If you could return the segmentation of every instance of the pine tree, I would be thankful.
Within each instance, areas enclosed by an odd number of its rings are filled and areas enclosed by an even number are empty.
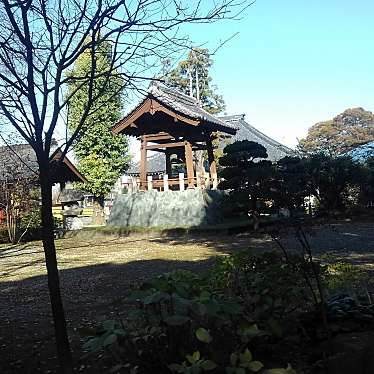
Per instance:
[[[268,155],[265,147],[258,143],[251,141],[245,140],[241,141],[237,141],[224,147],[224,154],[220,160],[222,168],[220,175],[223,179],[219,185],[219,189],[230,190],[230,195],[227,201],[231,206],[236,216],[241,213],[249,214],[252,217],[254,229],[257,229],[259,225],[259,209],[258,205],[261,200],[269,200],[271,196],[270,187],[270,181],[273,174],[274,173],[272,163],[267,160]]]
[[[212,78],[209,73],[209,69],[212,67],[213,63],[208,49],[196,48],[192,48],[188,55],[187,59],[180,62],[177,67],[165,75],[164,79],[167,84],[180,90],[187,94],[199,99],[203,108],[211,114],[217,114],[223,112],[225,108],[225,103],[223,97],[217,93],[217,87],[212,84]]]

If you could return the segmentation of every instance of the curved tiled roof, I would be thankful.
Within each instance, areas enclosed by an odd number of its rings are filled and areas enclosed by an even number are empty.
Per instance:
[[[15,179],[20,179],[38,176],[38,166],[35,154],[32,148],[27,144],[17,144],[10,146],[0,146],[0,181],[10,180]]]
[[[247,140],[256,142],[264,146],[267,150],[268,156],[268,160],[273,161],[277,161],[282,158],[286,156],[295,156],[296,152],[293,150],[271,138],[260,131],[245,121],[245,114],[237,115],[219,117],[220,119],[228,123],[237,127],[238,129],[237,133],[233,136],[232,140],[234,141]]]
[[[237,126],[222,120],[219,118],[214,116],[203,109],[198,100],[193,97],[187,95],[180,91],[158,82],[152,82],[148,91],[153,97],[174,110],[191,118],[218,125],[233,130],[237,130]]]
[[[16,144],[8,146],[6,145],[0,147],[0,181],[8,181],[18,179],[38,178],[39,174],[39,169],[35,152],[29,144]],[[70,161],[66,155],[63,161],[63,167],[58,170],[57,178],[62,181],[66,178],[71,178],[65,180],[85,182],[85,179]],[[61,152],[57,146],[57,143],[52,143],[51,163],[61,158]]]
[[[163,105],[170,110],[176,113],[184,116],[190,119],[199,121],[198,127],[202,128],[207,127],[209,131],[219,131],[231,134],[235,134],[237,127],[233,124],[227,123],[219,118],[212,115],[202,108],[200,102],[196,99],[185,94],[177,89],[169,87],[159,82],[153,81],[150,85],[147,96],[132,110],[122,119],[112,127],[112,131],[115,131],[119,127],[142,106],[147,99],[153,99]]]

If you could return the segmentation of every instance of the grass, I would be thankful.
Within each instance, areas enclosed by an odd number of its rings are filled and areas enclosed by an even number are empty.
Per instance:
[[[108,263],[119,266],[136,261],[189,261],[189,262],[206,260],[216,255],[228,253],[235,248],[246,248],[245,239],[234,240],[226,238],[217,238],[213,236],[207,236],[203,239],[191,237],[168,239],[158,236],[149,237],[138,233],[126,236],[107,235],[114,231],[96,230],[85,230],[73,237],[56,240],[57,255],[60,270],[72,269],[83,267],[95,266]],[[0,274],[2,282],[15,281],[46,274],[43,251],[41,242],[37,241],[15,246],[9,245],[0,245]]]

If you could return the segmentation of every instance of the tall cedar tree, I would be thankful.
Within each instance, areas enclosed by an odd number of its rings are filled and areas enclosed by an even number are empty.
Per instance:
[[[86,119],[81,132],[74,145],[74,151],[78,161],[78,167],[88,181],[84,186],[85,190],[91,192],[102,207],[104,196],[109,193],[113,185],[126,169],[129,163],[129,152],[128,141],[126,137],[112,134],[110,130],[111,126],[120,119],[123,107],[123,81],[121,77],[117,77],[114,72],[110,80],[105,84],[105,78],[96,78],[96,89],[105,85],[102,95],[92,106],[92,114]],[[68,125],[71,132],[75,132],[81,118],[81,114],[87,102],[88,85],[84,85],[76,93],[70,101],[68,115]],[[110,44],[107,42],[102,44],[96,53],[97,72],[110,70],[110,65],[113,58]],[[91,70],[91,51],[85,51],[77,60],[70,74],[72,78],[88,75]],[[79,82],[72,79],[69,84],[68,95],[78,88]]]
[[[313,153],[324,152],[332,156],[346,153],[357,146],[374,140],[374,114],[361,108],[348,109],[331,120],[317,123],[309,129],[306,138],[301,140],[298,146],[299,150],[306,153]]]
[[[225,103],[222,95],[217,93],[217,86],[212,84],[212,78],[209,71],[213,64],[213,61],[208,49],[193,47],[188,54],[187,59],[180,61],[177,67],[166,73],[163,78],[168,85],[182,91],[186,94],[194,97],[199,98],[202,108],[208,112],[214,115],[221,113],[225,110]],[[224,154],[222,153],[223,144],[227,144],[227,136],[219,132],[215,132],[213,140],[214,152],[214,156],[218,165],[220,157]],[[208,158],[206,152],[197,152],[196,155],[201,170],[204,160]],[[167,72],[169,68],[168,65],[169,61],[165,61],[164,67]]]
[[[212,78],[209,73],[209,69],[212,67],[213,63],[208,49],[195,48],[191,49],[186,60],[181,61],[176,68],[167,73],[164,79],[167,84],[180,90],[189,95],[191,95],[190,88],[190,83],[192,87],[192,96],[196,97],[199,96],[202,107],[211,114],[218,114],[225,110],[225,103],[223,97],[217,93],[217,87],[212,84]]]

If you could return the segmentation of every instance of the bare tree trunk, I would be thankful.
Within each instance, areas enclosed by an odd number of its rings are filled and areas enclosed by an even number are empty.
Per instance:
[[[59,275],[58,271],[53,226],[54,224],[52,212],[52,190],[50,180],[49,162],[43,162],[40,175],[41,199],[42,203],[41,212],[43,240],[43,245],[48,276],[48,285],[54,323],[55,335],[58,358],[60,366],[60,370],[62,374],[70,374],[73,372],[72,359],[68,337],[67,328],[64,309],[60,291]]]

